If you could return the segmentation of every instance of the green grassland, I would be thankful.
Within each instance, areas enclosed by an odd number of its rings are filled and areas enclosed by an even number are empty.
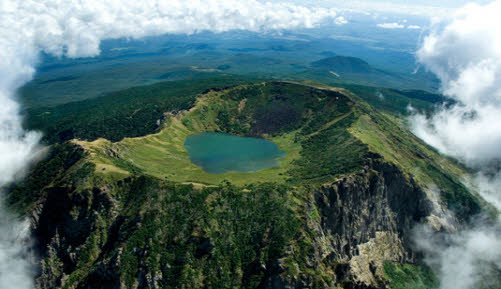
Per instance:
[[[275,182],[280,183],[286,180],[286,173],[292,161],[299,157],[300,145],[294,142],[293,134],[284,134],[270,139],[279,145],[280,149],[287,152],[286,156],[280,159],[278,166],[252,173],[244,173],[232,172],[221,174],[213,174],[207,173],[189,161],[189,157],[184,147],[184,142],[187,136],[204,131],[196,128],[187,128],[177,117],[173,117],[166,122],[165,127],[159,133],[139,138],[127,138],[120,142],[114,143],[101,139],[91,142],[77,142],[91,153],[91,159],[96,165],[96,172],[102,174],[110,174],[120,178],[130,175],[130,168],[134,172],[139,172],[175,182],[214,185],[226,180],[238,185],[261,182]],[[108,155],[112,151],[117,153],[119,159]],[[208,126],[203,128],[210,129]]]

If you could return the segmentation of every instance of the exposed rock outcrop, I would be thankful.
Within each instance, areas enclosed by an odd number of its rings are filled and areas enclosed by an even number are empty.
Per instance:
[[[432,206],[424,191],[395,166],[372,156],[362,172],[347,176],[331,184],[326,184],[314,193],[314,199],[309,205],[311,210],[318,210],[319,217],[314,220],[310,218],[307,223],[308,230],[313,231],[313,254],[309,256],[312,268],[319,267],[327,268],[336,274],[332,286],[343,284],[344,288],[386,288],[383,271],[383,261],[390,261],[404,263],[412,263],[418,260],[416,255],[412,250],[411,230],[416,223],[421,221],[431,213]],[[280,274],[281,277],[273,276],[268,283],[268,288],[311,288],[314,284],[304,274],[295,279],[290,279],[284,274]]]

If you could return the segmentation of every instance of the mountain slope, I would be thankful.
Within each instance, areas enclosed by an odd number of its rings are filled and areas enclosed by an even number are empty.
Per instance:
[[[208,91],[200,95],[190,110],[166,112],[161,130],[155,134],[112,142],[100,139],[91,142],[78,140],[53,146],[51,156],[35,167],[29,178],[11,189],[9,199],[12,206],[31,215],[33,231],[37,241],[37,250],[42,258],[38,283],[39,288],[386,288],[434,286],[436,282],[431,271],[422,265],[412,249],[411,232],[415,223],[427,223],[438,229],[447,229],[442,220],[444,206],[455,212],[457,225],[482,209],[481,201],[461,184],[461,178],[468,176],[460,166],[442,157],[407,131],[393,115],[380,112],[346,89],[281,82],[264,82]],[[262,137],[275,141],[287,154],[278,167],[252,173],[207,174],[190,162],[182,146],[187,135],[205,131],[219,131],[239,135]]]

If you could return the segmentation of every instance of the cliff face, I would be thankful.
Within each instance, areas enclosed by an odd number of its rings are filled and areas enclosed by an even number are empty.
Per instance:
[[[356,246],[367,242],[375,236],[376,232],[389,232],[400,237],[407,237],[412,227],[424,217],[430,214],[430,203],[426,198],[426,194],[416,185],[405,177],[400,170],[394,166],[377,160],[370,159],[370,163],[361,173],[345,177],[339,181],[324,187],[314,195],[316,204],[322,216],[321,226],[323,234],[330,237],[332,246],[335,250],[339,259],[354,257],[358,251]],[[414,260],[413,256],[405,255],[400,261],[404,262]]]
[[[308,210],[318,210],[318,216],[307,220],[306,227],[312,236],[313,250],[308,258],[312,268],[319,268],[335,273],[334,283],[327,286],[342,285],[346,288],[385,288],[390,285],[383,271],[384,262],[415,263],[419,261],[412,249],[411,231],[413,226],[431,213],[431,204],[423,190],[410,180],[395,166],[384,162],[374,156],[361,172],[347,176],[331,184],[324,185],[314,193],[312,201],[308,203]],[[305,275],[300,279],[287,279],[277,276],[272,276],[268,288],[311,288],[314,284]]]
[[[110,235],[101,228],[103,220],[106,224],[113,223],[116,217],[114,213],[114,201],[110,196],[109,192],[103,191],[97,187],[89,190],[79,191],[71,187],[55,187],[46,191],[46,197],[38,204],[32,216],[32,222],[33,234],[36,241],[36,250],[41,261],[39,265],[40,275],[36,280],[37,288],[62,288],[69,273],[87,269],[81,265],[96,252],[92,245],[106,246],[104,235]],[[116,287],[107,287],[106,278],[101,278],[102,288],[118,288]],[[114,271],[109,267],[108,272]],[[115,229],[110,227],[105,230]]]

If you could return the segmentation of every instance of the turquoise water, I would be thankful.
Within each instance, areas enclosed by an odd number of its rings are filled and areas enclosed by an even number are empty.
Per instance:
[[[277,159],[285,156],[285,152],[280,150],[276,143],[263,139],[247,137],[242,137],[221,133],[208,132],[189,136],[185,141],[184,146],[190,157],[190,161],[201,168],[206,172],[214,174],[219,174],[232,171],[239,172],[253,172],[278,165]]]

